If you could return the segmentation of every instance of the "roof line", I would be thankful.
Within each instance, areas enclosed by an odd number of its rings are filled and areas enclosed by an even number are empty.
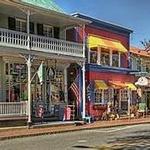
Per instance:
[[[78,17],[76,16],[81,16],[82,18],[82,16],[87,18],[87,20],[90,19],[95,20],[93,21],[97,22],[101,23],[99,22],[111,25],[115,27],[118,27],[123,29],[121,30],[125,30],[131,33],[133,32],[133,30],[127,27],[125,27],[121,25],[111,22],[100,19],[90,16],[87,15],[82,13],[76,12],[72,14],[73,16]]]

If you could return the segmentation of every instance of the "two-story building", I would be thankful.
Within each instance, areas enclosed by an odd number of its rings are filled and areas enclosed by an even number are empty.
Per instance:
[[[138,89],[137,91],[139,91],[138,93],[138,97],[140,98],[138,103],[142,102],[146,103],[148,110],[150,110],[150,78],[149,80],[150,74],[150,56],[149,51],[146,51],[146,50],[135,47],[131,47],[130,49],[131,67],[133,71],[133,72],[130,73],[135,75],[135,80],[136,80],[135,84],[137,85]]]
[[[31,114],[36,114],[36,105],[41,103],[44,108],[44,111],[49,112],[52,116],[55,112],[59,115],[59,110],[54,110],[55,106],[63,106],[68,104],[68,88],[67,83],[69,82],[67,76],[67,69],[73,64],[79,64],[80,68],[84,68],[85,54],[85,43],[81,42],[72,42],[67,39],[66,32],[69,29],[80,26],[84,28],[84,24],[89,23],[84,19],[74,17],[66,14],[51,1],[12,0],[4,0],[0,2],[0,116],[15,115],[28,115],[28,122],[31,122]],[[83,100],[84,98],[85,92],[83,92]],[[83,79],[84,77],[84,70],[83,72]]]
[[[106,109],[106,104],[111,103],[112,107],[121,113],[126,112],[124,113],[130,114],[130,106],[131,102],[132,94],[136,89],[134,84],[135,80],[134,75],[129,74],[131,70],[130,67],[130,59],[129,55],[130,39],[130,35],[133,31],[124,27],[107,22],[102,21],[91,17],[80,14],[74,14],[74,16],[91,21],[91,23],[85,26],[85,34],[87,47],[86,50],[86,81],[87,92],[86,101],[87,107],[86,107],[88,115],[100,118]],[[73,39],[78,41],[82,40],[82,29],[78,28],[77,27],[74,37],[77,38]]]

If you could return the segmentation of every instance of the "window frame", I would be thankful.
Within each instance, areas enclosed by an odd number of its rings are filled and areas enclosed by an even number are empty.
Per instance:
[[[43,24],[43,35],[46,37],[53,38],[54,36],[54,27],[50,25],[46,24]],[[50,34],[47,32],[49,32],[48,29],[51,29],[52,30],[51,37]],[[47,29],[46,31],[44,30]]]
[[[18,31],[18,32],[27,32],[27,23],[26,20],[23,19],[20,19],[20,18],[15,18],[16,24],[15,24],[15,27],[17,32]],[[25,23],[25,29],[23,30],[23,23]],[[17,26],[17,22],[21,22],[19,23],[19,26]],[[20,24],[20,23],[22,23]],[[21,26],[20,26],[21,25]]]

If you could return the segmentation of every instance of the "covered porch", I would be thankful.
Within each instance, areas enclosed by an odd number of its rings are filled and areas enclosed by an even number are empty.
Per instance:
[[[85,72],[85,40],[83,40],[83,43],[78,43],[67,41],[66,30],[78,26],[84,26],[87,21],[81,19],[77,19],[71,16],[61,13],[41,8],[31,5],[16,1],[2,1],[0,7],[0,14],[4,16],[5,20],[1,21],[6,24],[0,24],[0,57],[1,67],[0,71],[1,77],[1,86],[0,95],[1,107],[0,116],[9,116],[13,115],[18,116],[24,116],[24,115],[28,117],[28,123],[32,123],[32,115],[36,115],[36,102],[42,101],[44,111],[51,115],[57,111],[56,105],[61,106],[57,109],[61,110],[61,107],[65,107],[68,103],[67,69],[71,63],[79,63],[83,71],[83,101],[85,101],[85,78],[84,80]],[[14,22],[14,18],[21,18],[22,22],[20,22],[26,26],[23,26],[23,31],[13,26],[11,21],[11,25],[5,21],[11,17],[8,16],[14,17],[13,20]],[[39,33],[39,30],[35,30],[39,23],[46,24],[50,24],[54,30],[53,29],[50,35],[50,31],[45,35],[43,31]],[[42,69],[42,79],[40,79],[39,74],[40,66]],[[34,22],[35,32],[30,28],[32,22]],[[85,115],[84,108],[82,115],[83,119]],[[60,97],[60,93],[63,93],[63,97],[64,98]],[[56,34],[56,27],[58,32]],[[85,106],[83,103],[83,107]]]

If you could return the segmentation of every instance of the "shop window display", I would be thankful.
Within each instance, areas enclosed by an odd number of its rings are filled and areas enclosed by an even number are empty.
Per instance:
[[[63,75],[62,71],[56,70],[54,79],[51,80],[51,98],[52,104],[57,104],[61,102],[63,103],[64,101],[64,97],[63,86],[63,82],[64,78],[63,80]]]
[[[107,104],[110,100],[111,102],[112,96],[112,90],[111,89],[103,90],[97,90],[96,88],[95,93],[95,103]]]
[[[21,64],[15,63],[12,64],[6,63],[5,67],[6,73],[6,101],[13,102],[19,101],[22,100],[27,100],[27,84],[26,86],[27,80],[27,69],[25,64]]]

